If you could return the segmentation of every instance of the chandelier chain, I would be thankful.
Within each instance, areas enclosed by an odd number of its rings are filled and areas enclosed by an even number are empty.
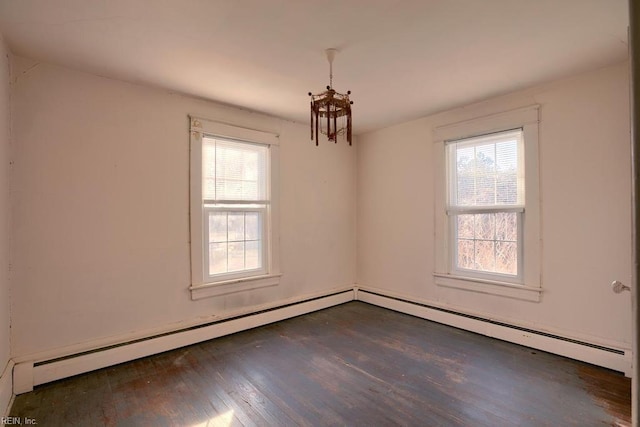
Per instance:
[[[332,82],[332,76],[333,78],[332,71],[332,61],[329,61],[330,67],[330,85],[329,85],[331,89],[333,87]]]

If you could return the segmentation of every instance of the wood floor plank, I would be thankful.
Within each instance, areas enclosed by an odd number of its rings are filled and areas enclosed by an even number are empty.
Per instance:
[[[329,425],[374,426],[400,425],[415,426],[630,426],[630,380],[616,372],[358,302],[351,302],[303,316],[37,387],[35,391],[17,396],[10,415],[35,419],[42,426],[266,426],[320,426]]]

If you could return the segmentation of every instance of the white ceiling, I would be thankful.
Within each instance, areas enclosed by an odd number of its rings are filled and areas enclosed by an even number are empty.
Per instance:
[[[321,92],[328,83],[328,65],[323,49],[334,47],[340,49],[334,63],[334,88],[340,92],[352,91],[355,133],[365,132],[623,60],[627,57],[627,0],[163,0],[0,0],[0,30],[13,53],[106,76],[165,88],[306,123],[309,118],[309,92]]]

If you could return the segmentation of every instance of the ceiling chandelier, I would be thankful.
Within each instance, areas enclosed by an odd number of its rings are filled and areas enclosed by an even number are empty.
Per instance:
[[[336,142],[339,135],[346,134],[346,138],[350,145],[352,145],[352,122],[351,105],[354,102],[349,100],[350,90],[345,94],[337,93],[332,86],[332,68],[333,60],[338,50],[332,48],[325,51],[329,64],[329,84],[326,88],[327,90],[319,94],[315,95],[309,92],[311,99],[311,140],[313,140],[315,135],[316,147],[318,143],[319,132],[327,136],[328,140]]]

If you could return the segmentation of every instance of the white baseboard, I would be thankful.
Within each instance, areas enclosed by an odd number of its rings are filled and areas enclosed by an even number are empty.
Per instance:
[[[0,411],[9,404],[14,395],[32,391],[34,386],[197,343],[356,300],[466,330],[619,371],[631,376],[632,350],[619,345],[604,345],[587,340],[583,337],[560,336],[555,338],[547,332],[536,331],[534,327],[526,328],[486,321],[471,313],[458,312],[454,309],[433,306],[410,298],[389,293],[384,290],[356,286],[281,302],[277,305],[257,307],[254,313],[246,312],[234,317],[219,319],[209,324],[178,328],[171,330],[159,330],[142,338],[138,337],[107,344],[100,341],[103,345],[89,345],[71,354],[68,348],[47,352],[34,357],[25,356],[15,360],[15,366],[8,366],[0,380]]]
[[[278,306],[251,314],[189,329],[164,332],[162,336],[153,337],[102,349],[98,348],[90,352],[86,352],[75,355],[66,355],[46,361],[25,360],[16,364],[14,371],[14,394],[20,394],[33,390],[34,386],[159,353],[279,321],[354,300],[353,290],[349,288],[335,293],[278,307]]]
[[[507,325],[480,319],[476,316],[465,313],[455,313],[453,309],[444,309],[440,307],[431,307],[419,301],[412,301],[406,297],[400,298],[394,295],[386,295],[379,288],[374,291],[361,287],[356,287],[355,295],[357,300],[418,317],[510,342],[593,364],[622,372],[629,378],[632,374],[632,350],[623,346],[606,346],[586,341],[582,337],[577,338],[564,335],[555,337],[550,334],[537,331],[533,328],[514,327]]]
[[[9,360],[0,375],[0,417],[8,416],[13,399],[13,391],[12,376],[14,364],[12,360]]]

